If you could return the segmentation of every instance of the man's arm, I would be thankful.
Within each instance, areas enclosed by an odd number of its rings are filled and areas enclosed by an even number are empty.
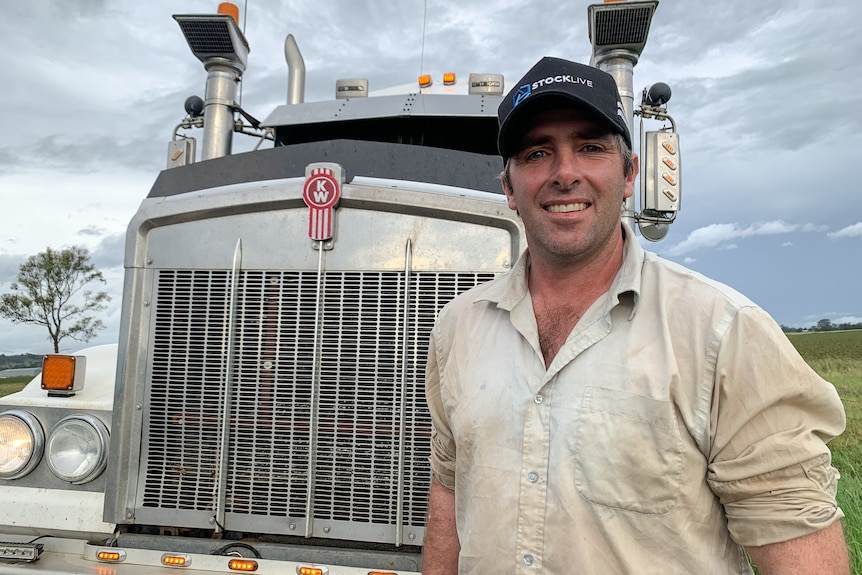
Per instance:
[[[818,575],[828,573],[834,575],[850,575],[848,554],[840,521],[836,521],[831,525],[821,531],[787,541],[755,547],[747,547],[746,549],[761,574],[766,575],[780,574],[785,575]]]
[[[428,512],[425,528],[423,552],[423,575],[454,575],[458,573],[458,559],[460,548],[456,527],[455,514],[455,492],[446,487],[435,478],[432,478],[429,497]]]

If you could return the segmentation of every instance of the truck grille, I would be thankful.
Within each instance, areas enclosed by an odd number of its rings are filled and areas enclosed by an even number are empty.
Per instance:
[[[235,323],[230,323],[231,271],[215,270],[161,270],[156,274],[150,362],[144,423],[139,513],[151,517],[167,512],[166,525],[212,528],[216,509],[223,509],[226,530],[398,543],[402,529],[411,543],[420,544],[430,482],[429,455],[430,420],[424,400],[424,374],[428,334],[440,308],[456,295],[495,276],[489,273],[405,273],[324,272],[318,294],[318,272],[240,271],[236,293]]]

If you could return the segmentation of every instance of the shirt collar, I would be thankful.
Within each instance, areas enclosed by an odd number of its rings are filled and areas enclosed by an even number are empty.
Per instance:
[[[618,304],[630,306],[629,320],[633,319],[639,301],[640,289],[645,252],[627,223],[623,220],[622,225],[624,240],[623,262],[607,293],[607,313]],[[486,301],[496,303],[499,308],[510,311],[528,295],[527,271],[529,267],[530,259],[529,249],[526,249],[510,272],[491,284],[476,297],[475,302]]]

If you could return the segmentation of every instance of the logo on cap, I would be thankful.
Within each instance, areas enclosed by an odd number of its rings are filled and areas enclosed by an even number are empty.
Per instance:
[[[513,108],[518,105],[521,101],[530,95],[532,90],[532,84],[525,84],[519,87],[513,98],[512,104]]]
[[[620,118],[623,122],[625,125],[627,122],[626,117],[622,102],[618,100],[617,103],[617,113]]]

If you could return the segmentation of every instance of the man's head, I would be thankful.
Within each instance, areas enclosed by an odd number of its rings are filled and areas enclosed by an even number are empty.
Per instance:
[[[632,144],[628,123],[615,81],[609,74],[593,67],[557,58],[545,57],[535,64],[504,98],[498,109],[499,132],[498,137],[498,149],[505,163],[518,149],[523,136],[530,126],[530,119],[540,112],[560,107],[573,106],[581,107],[606,123],[611,131],[621,135],[631,150]]]

